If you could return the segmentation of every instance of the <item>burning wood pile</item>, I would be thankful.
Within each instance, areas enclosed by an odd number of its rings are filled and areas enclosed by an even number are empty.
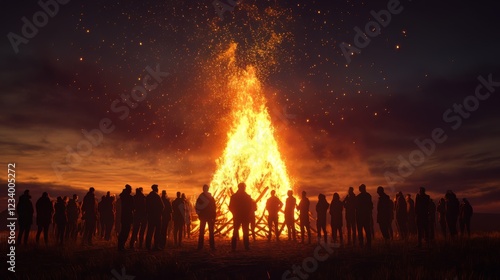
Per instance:
[[[272,122],[266,104],[267,102],[257,75],[257,70],[251,66],[244,68],[238,67],[235,62],[236,45],[232,44],[228,50],[221,55],[219,63],[227,63],[227,74],[223,75],[227,83],[222,90],[230,96],[232,124],[229,128],[227,135],[227,143],[223,153],[217,161],[217,169],[213,176],[210,187],[217,204],[217,219],[215,227],[216,234],[220,236],[231,236],[233,227],[232,215],[229,209],[230,198],[233,194],[233,190],[241,181],[247,185],[246,192],[256,201],[257,207],[255,214],[255,237],[267,237],[267,214],[265,210],[266,202],[271,189],[276,190],[276,195],[284,204],[287,196],[287,191],[293,187],[285,165],[278,147]],[[280,230],[285,232],[283,209],[280,218]]]

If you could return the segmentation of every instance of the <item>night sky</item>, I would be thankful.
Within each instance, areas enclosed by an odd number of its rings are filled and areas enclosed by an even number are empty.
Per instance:
[[[467,197],[476,211],[500,213],[500,83],[500,38],[497,6],[491,1],[368,1],[241,1],[221,18],[211,1],[127,1],[95,3],[74,0],[58,5],[58,11],[43,24],[32,38],[22,38],[23,16],[33,23],[33,15],[42,9],[36,1],[3,3],[0,48],[0,145],[2,166],[15,162],[18,194],[29,187],[36,200],[42,191],[49,191],[50,196],[83,194],[90,185],[100,193],[108,190],[118,194],[126,183],[148,189],[155,182],[172,197],[178,189],[190,196],[201,192],[202,184],[209,183],[216,168],[215,162],[225,147],[231,105],[227,95],[217,90],[217,81],[224,81],[220,67],[212,61],[234,42],[238,44],[238,64],[255,66],[263,85],[278,143],[296,190],[307,190],[312,198],[323,192],[330,200],[333,192],[346,193],[348,187],[364,183],[374,198],[377,185],[385,186],[391,197],[398,191],[415,194],[422,185],[434,199],[441,198],[448,189],[455,191],[459,198]],[[356,26],[362,30],[374,19],[370,11],[388,10],[388,3],[399,10],[370,42],[347,60],[341,48],[342,42],[355,47]],[[85,138],[82,132],[97,129],[104,118],[104,127],[114,127],[87,155],[79,158],[69,156]],[[161,74],[148,82],[158,84],[137,102],[130,99],[131,89],[144,83],[144,77],[155,70]],[[433,132],[442,132],[429,155],[420,152],[415,142],[433,138]],[[274,35],[280,37],[280,43],[269,47]],[[8,175],[5,167],[0,179],[4,183]],[[411,160],[414,170],[401,167]]]

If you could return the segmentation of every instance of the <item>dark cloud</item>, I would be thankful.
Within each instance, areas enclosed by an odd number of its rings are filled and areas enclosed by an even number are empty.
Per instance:
[[[211,82],[225,82],[221,66],[211,62],[233,41],[238,43],[239,65],[255,64],[261,79],[282,154],[298,187],[306,189],[313,197],[321,192],[329,194],[363,182],[370,187],[387,184],[384,175],[387,170],[397,174],[399,154],[406,158],[417,147],[413,140],[429,138],[434,128],[443,128],[448,138],[443,144],[436,144],[435,152],[396,188],[412,193],[421,185],[429,186],[436,194],[448,188],[473,195],[478,202],[492,205],[497,194],[490,186],[497,186],[500,178],[496,173],[500,167],[498,89],[454,131],[443,119],[443,113],[475,92],[479,75],[486,77],[491,73],[495,81],[500,80],[500,61],[496,11],[489,2],[481,1],[472,5],[448,1],[432,3],[402,1],[403,13],[393,16],[390,24],[347,64],[339,47],[340,42],[353,42],[355,26],[363,27],[371,19],[370,10],[379,11],[387,6],[387,0],[366,3],[314,1],[301,3],[264,1],[239,5],[221,21],[212,6],[197,2],[174,1],[108,4],[96,3],[68,4],[27,44],[20,45],[20,53],[15,56],[7,39],[0,42],[0,121],[2,154],[31,168],[19,185],[69,195],[91,182],[111,177],[117,181],[111,188],[119,190],[124,181],[168,180],[186,191],[208,181],[216,167],[215,160],[223,151],[230,122],[231,96],[222,90],[225,85],[213,86]],[[66,175],[70,178],[54,184],[51,162],[65,162],[67,145],[75,149],[83,137],[81,130],[97,129],[102,118],[110,118],[117,129],[105,136],[103,144],[97,147]],[[154,67],[171,74],[121,121],[121,113],[113,112],[110,105],[141,82],[147,66]],[[9,3],[2,30],[20,32],[22,16],[30,16],[40,8],[35,3],[24,5]],[[254,50],[263,37],[268,38],[271,31],[289,34],[270,60]],[[272,17],[265,12],[268,7],[280,12]]]

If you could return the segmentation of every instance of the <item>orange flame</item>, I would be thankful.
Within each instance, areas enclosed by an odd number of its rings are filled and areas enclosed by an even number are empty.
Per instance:
[[[274,135],[274,131],[266,104],[266,100],[262,92],[261,84],[256,75],[255,68],[250,66],[243,70],[235,65],[235,58],[236,44],[232,44],[228,50],[218,58],[227,60],[228,66],[228,90],[233,97],[232,104],[232,126],[229,131],[227,145],[222,155],[217,161],[217,170],[213,176],[211,186],[215,191],[216,198],[222,198],[218,202],[222,219],[218,224],[222,225],[226,224],[231,220],[232,216],[228,209],[229,198],[239,182],[245,182],[247,186],[247,191],[257,203],[256,216],[258,220],[264,213],[266,200],[269,195],[268,189],[276,189],[276,195],[284,202],[286,198],[286,192],[291,189],[292,185],[284,162],[279,151],[277,142]]]

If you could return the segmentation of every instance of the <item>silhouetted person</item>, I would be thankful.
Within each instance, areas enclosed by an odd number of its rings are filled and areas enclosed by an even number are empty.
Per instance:
[[[255,228],[256,226],[256,217],[255,212],[257,209],[257,205],[255,200],[252,200],[252,209],[254,209],[255,210],[250,213],[250,229],[252,236],[253,241],[255,242],[256,240]]]
[[[377,189],[377,193],[379,196],[377,207],[377,223],[378,223],[383,237],[386,242],[391,239],[390,233],[390,229],[393,219],[393,210],[394,206],[392,201],[388,195],[385,192],[383,187],[379,186]]]
[[[119,196],[118,197],[116,203],[116,211],[115,228],[115,232],[118,239],[119,234],[121,231],[121,200]]]
[[[95,189],[91,186],[88,193],[85,196],[83,200],[82,209],[82,219],[85,221],[83,239],[83,244],[92,245],[92,238],[95,232],[97,219],[97,202],[95,196]]]
[[[147,227],[147,222],[146,201],[146,197],[143,193],[143,188],[136,188],[135,194],[133,198],[134,203],[133,224],[133,230],[130,242],[130,248],[134,248],[137,244],[136,243],[138,240],[138,248],[142,248],[143,243],[144,239],[144,235]]]
[[[33,223],[33,216],[34,210],[33,205],[31,201],[31,197],[29,193],[29,190],[25,190],[23,194],[19,198],[19,202],[18,202],[16,210],[18,218],[19,228],[17,240],[17,244],[22,245],[22,241],[24,241],[24,245],[26,245],[28,240],[29,235],[32,223]],[[24,240],[23,238],[24,235]]]
[[[432,241],[435,239],[435,233],[436,215],[436,206],[433,200],[431,199],[430,198],[429,205],[429,240]]]
[[[125,250],[125,245],[129,235],[133,221],[133,214],[135,205],[134,204],[134,197],[131,195],[132,191],[132,187],[127,184],[120,195],[121,209],[121,216],[120,218],[121,222],[121,226],[120,231],[118,238],[118,250],[123,251]]]
[[[438,221],[440,225],[441,233],[442,231],[443,238],[446,238],[447,232],[446,212],[446,203],[444,198],[441,198],[438,203],[438,205],[436,210],[438,214]]]
[[[182,193],[181,197],[184,203],[184,223],[185,229],[184,233],[185,237],[190,238],[191,228],[191,205],[189,201],[186,197],[184,193]]]
[[[56,232],[56,242],[57,242],[61,245],[63,245],[65,231],[67,222],[66,203],[63,199],[63,198],[59,196],[54,206],[55,211],[54,216],[54,221],[57,227]]]
[[[231,196],[229,205],[229,209],[232,213],[233,217],[233,233],[231,243],[232,250],[235,251],[237,243],[239,229],[242,228],[243,234],[243,241],[245,249],[249,251],[249,230],[250,218],[253,212],[255,211],[254,206],[254,202],[250,195],[246,193],[246,187],[245,183],[239,183],[237,192]]]
[[[203,192],[199,196],[196,202],[195,208],[199,218],[200,222],[200,226],[198,242],[198,250],[201,250],[203,248],[205,229],[208,224],[210,250],[215,250],[214,234],[214,230],[216,215],[216,204],[215,200],[209,191],[209,185],[203,185]]]
[[[154,233],[154,241],[153,250],[159,250],[161,231],[161,222],[162,214],[164,207],[162,200],[158,193],[158,185],[154,184],[151,191],[146,198],[146,207],[148,223],[148,226],[146,238],[146,248],[151,251],[151,244],[153,235]]]
[[[103,221],[102,225],[103,225],[104,240],[109,241],[111,237],[111,232],[114,224],[115,216],[115,197],[110,195],[110,192],[108,191],[105,197],[102,205],[102,209],[101,218]]]
[[[371,230],[370,230],[372,237],[373,240],[375,237],[374,222],[373,215],[369,218],[371,218],[370,220],[370,224]]]
[[[74,194],[73,193],[73,198],[69,200],[69,201],[66,208],[67,216],[68,220],[66,234],[66,239],[71,238],[72,240],[76,240],[78,231],[78,221],[80,214],[80,205],[78,201],[78,195]]]
[[[324,194],[319,194],[318,197],[318,201],[316,205],[317,219],[316,224],[317,228],[318,240],[319,243],[321,240],[321,233],[323,230],[324,242],[327,243],[326,219],[328,208],[329,210],[329,204],[326,200],[326,198]]]
[[[309,214],[310,202],[306,195],[307,195],[305,191],[303,191],[301,200],[297,208],[298,208],[299,212],[299,217],[301,232],[301,242],[304,243],[305,235],[306,230],[307,232],[308,237],[308,241],[309,245],[311,242],[311,230],[310,225]]]
[[[279,219],[278,214],[281,209],[283,205],[283,204],[279,198],[275,195],[276,191],[272,189],[270,198],[267,200],[266,205],[266,209],[268,213],[268,227],[269,231],[268,236],[268,241],[270,241],[272,237],[272,233],[273,229],[274,229],[276,236],[276,241],[279,241],[279,228],[278,221]]]
[[[53,213],[53,206],[47,192],[42,193],[42,197],[37,200],[36,204],[37,220],[37,224],[38,228],[36,236],[36,243],[39,244],[39,238],[42,231],[43,231],[45,244],[48,245],[48,234],[49,226],[51,222]]]
[[[172,203],[173,218],[174,226],[173,232],[174,236],[174,245],[179,247],[182,245],[183,229],[185,221],[184,220],[184,212],[185,210],[184,201],[181,197],[181,193],[177,191],[176,196],[176,198]]]
[[[162,214],[161,234],[160,239],[160,243],[159,245],[160,249],[165,249],[167,242],[167,236],[169,224],[172,219],[172,208],[170,200],[168,198],[165,189],[164,191],[163,189],[161,198],[164,206]]]
[[[407,238],[408,234],[408,219],[407,204],[404,196],[402,192],[398,192],[397,197],[396,195],[395,211],[396,221],[399,234],[400,238],[404,240]]]
[[[57,238],[57,230],[57,225],[54,218],[55,210],[55,206],[54,208],[56,201],[57,203],[57,198],[54,200],[51,199],[51,201],[54,211],[53,210],[52,220],[51,225],[52,223],[52,232],[49,231],[49,235],[50,234]],[[56,238],[56,243],[57,241],[57,239]],[[50,228],[49,229],[50,231]]]
[[[411,235],[415,235],[417,232],[416,222],[415,209],[415,204],[413,199],[411,198],[411,194],[407,194],[406,196],[407,208],[408,229],[409,234]]]
[[[104,216],[102,212],[103,210],[103,205],[106,198],[104,197],[106,196],[102,196],[100,202],[98,202],[98,207],[97,205],[98,213],[98,227],[99,225],[98,232],[101,239],[104,238],[105,219],[102,217]]]
[[[461,236],[463,236],[466,229],[468,237],[470,238],[470,224],[471,218],[473,214],[473,209],[469,202],[466,198],[465,199],[464,197],[463,202],[460,206],[460,213],[459,213]]]
[[[344,204],[341,200],[340,202],[340,197],[338,193],[334,193],[333,196],[330,206],[330,208],[329,212],[331,216],[331,222],[332,238],[334,243],[338,242],[337,241],[337,234],[338,232],[341,246],[343,243],[343,235],[342,230],[343,222],[342,211],[343,213]]]
[[[358,232],[359,245],[362,247],[364,246],[364,242],[363,231],[364,229],[366,240],[366,245],[369,249],[371,246],[372,235],[371,228],[371,223],[373,220],[372,214],[373,206],[372,199],[370,194],[366,192],[366,187],[363,183],[359,187],[360,193],[356,197],[356,217]]]
[[[455,194],[450,190],[449,189],[445,195],[446,215],[446,219],[449,231],[452,238],[456,236],[457,234],[457,222],[459,214],[459,202]]]
[[[288,194],[288,196],[285,203],[285,223],[287,227],[288,236],[288,240],[296,240],[295,216],[295,210],[297,206],[295,197],[293,197],[293,191],[289,190],[287,194]]]
[[[422,247],[422,240],[424,237],[427,244],[429,241],[429,209],[430,197],[425,192],[425,188],[421,187],[416,197],[415,202],[415,210],[417,226],[418,234],[418,247]]]
[[[349,187],[348,192],[348,194],[344,199],[345,217],[346,221],[347,233],[347,239],[348,245],[350,245],[352,240],[354,246],[356,242],[357,223],[356,222],[356,194],[355,196],[353,187]]]
[[[392,201],[393,208],[392,211],[393,220],[392,218],[393,221],[395,217],[395,210],[397,198],[397,193]],[[394,231],[392,227],[392,221],[391,224],[389,228],[390,239],[393,240],[394,238]]]

